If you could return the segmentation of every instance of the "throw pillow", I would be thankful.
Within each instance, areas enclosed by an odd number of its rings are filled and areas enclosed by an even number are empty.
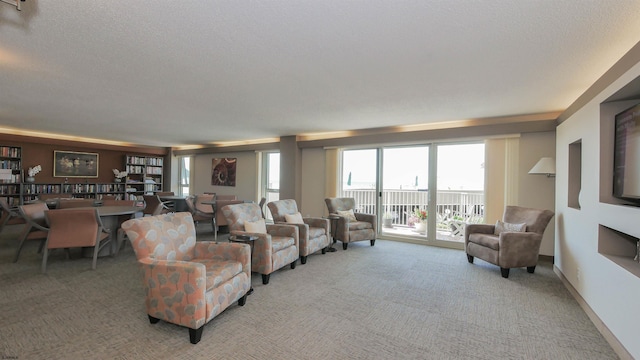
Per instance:
[[[508,223],[498,220],[496,223],[494,233],[495,235],[499,235],[502,232],[525,232],[526,230],[526,223]]]
[[[345,211],[337,210],[338,215],[344,217],[346,217],[348,221],[357,221],[353,209],[350,209]]]
[[[267,233],[266,228],[266,224],[263,218],[255,222],[253,222],[245,221],[244,226],[246,232],[266,234]]]
[[[302,216],[300,212],[298,212],[294,214],[285,214],[285,217],[286,223],[299,224],[304,224],[304,222]]]

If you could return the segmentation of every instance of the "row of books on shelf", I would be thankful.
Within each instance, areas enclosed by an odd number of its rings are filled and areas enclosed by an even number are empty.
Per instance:
[[[5,157],[9,157],[20,158],[21,156],[21,148],[17,147],[1,146],[0,149],[0,156]]]
[[[5,184],[16,184],[21,182],[22,181],[22,177],[21,174],[10,174],[10,178],[8,179],[0,179],[0,183]]]
[[[126,170],[128,174],[145,174],[158,175],[162,175],[163,169],[160,167],[145,166],[131,165],[126,165]]]
[[[126,159],[126,164],[146,165],[159,166],[163,166],[163,159],[161,158],[149,157],[131,156],[127,156]]]
[[[0,163],[0,169],[2,169],[21,170],[21,162],[18,160],[1,160]]]

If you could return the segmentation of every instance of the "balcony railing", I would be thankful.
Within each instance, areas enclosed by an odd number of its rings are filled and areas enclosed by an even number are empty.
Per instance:
[[[437,229],[449,232],[448,236],[460,236],[464,235],[459,230],[461,224],[482,222],[484,218],[484,191],[444,190],[437,190],[436,203]],[[382,200],[383,212],[392,215],[392,226],[411,227],[416,219],[411,217],[416,209],[427,210],[428,198],[428,190],[384,190]],[[360,212],[376,214],[376,191],[372,189],[350,189],[343,191],[343,197],[353,197]]]

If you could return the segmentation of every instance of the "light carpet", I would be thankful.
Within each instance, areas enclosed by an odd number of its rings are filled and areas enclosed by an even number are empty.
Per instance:
[[[69,260],[61,250],[50,255],[47,275],[40,274],[41,257],[34,242],[27,245],[17,263],[12,262],[19,229],[8,227],[0,236],[0,359],[367,359],[617,359],[616,355],[552,270],[551,263],[541,263],[534,274],[528,274],[525,269],[513,269],[508,280],[502,278],[498,267],[479,260],[469,265],[463,251],[381,240],[372,248],[368,241],[350,244],[347,252],[337,243],[337,252],[310,256],[306,265],[299,264],[294,270],[287,267],[273,274],[269,285],[262,285],[260,276],[254,273],[252,281],[255,290],[244,307],[233,305],[205,326],[201,342],[195,346],[190,343],[187,329],[163,322],[151,325],[145,312],[141,280],[132,249],[128,244],[117,257],[98,258],[97,270],[90,270],[91,260],[73,252]],[[198,227],[200,239],[210,238],[211,228],[205,224]]]

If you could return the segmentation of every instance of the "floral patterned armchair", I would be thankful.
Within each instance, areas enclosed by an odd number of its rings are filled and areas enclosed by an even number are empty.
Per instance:
[[[121,225],[131,242],[143,273],[147,312],[151,324],[156,323],[161,319],[168,322],[189,328],[190,340],[194,345],[200,341],[204,325],[237,301],[241,307],[245,304],[248,291],[251,287],[250,247],[244,244],[232,243],[196,242],[196,234],[192,214],[185,212],[178,212],[128,220]]]
[[[298,210],[296,201],[292,199],[287,199],[271,202],[267,204],[275,223],[280,223],[294,225],[299,228],[299,240],[300,246],[299,250],[301,263],[306,264],[307,256],[321,250],[324,255],[330,244],[330,239],[329,235],[330,227],[329,220],[327,219],[312,217],[302,217]],[[291,221],[296,219],[304,222]]]
[[[262,274],[263,285],[269,284],[270,274],[290,263],[291,269],[295,269],[296,263],[299,256],[299,231],[297,226],[278,224],[265,224],[260,207],[254,203],[241,203],[223,206],[221,210],[226,218],[231,236],[254,235],[259,238],[253,242],[252,260],[251,267],[252,271]],[[258,228],[263,227],[262,231],[254,231],[245,229],[254,226]]]
[[[343,244],[343,249],[347,251],[348,243],[357,241],[370,240],[371,246],[374,246],[377,235],[377,217],[372,214],[359,213],[355,211],[355,198],[326,198],[325,201],[329,214],[338,218],[332,225],[332,233],[335,240],[340,240]]]

